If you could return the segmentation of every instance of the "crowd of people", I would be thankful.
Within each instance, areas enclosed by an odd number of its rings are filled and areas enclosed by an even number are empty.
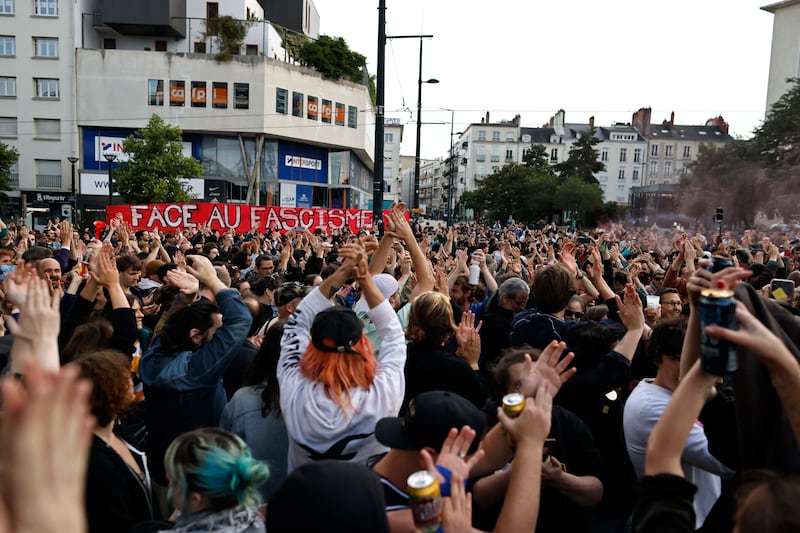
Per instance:
[[[110,220],[102,234],[54,219],[44,231],[0,221],[0,365],[5,369],[0,420],[0,531],[31,532],[365,532],[466,531],[619,533],[634,531],[782,532],[800,530],[799,494],[800,382],[797,342],[800,326],[800,237],[776,229],[718,233],[712,228],[639,228],[610,223],[587,231],[543,221],[472,222],[443,227],[412,220],[402,203],[386,212],[384,231],[305,229],[242,233],[202,226],[173,231],[132,229],[121,217]],[[421,525],[407,479],[423,469],[438,481],[442,514]],[[701,323],[701,293],[709,289],[734,291],[736,329]],[[734,347],[737,372],[709,374],[702,351],[723,341]],[[515,414],[502,409],[504,395],[518,393],[526,400]]]

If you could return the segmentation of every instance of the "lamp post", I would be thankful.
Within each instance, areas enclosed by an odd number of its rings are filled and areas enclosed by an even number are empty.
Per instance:
[[[66,159],[71,165],[71,193],[72,215],[72,223],[75,224],[77,220],[77,208],[76,185],[76,163],[78,162],[79,158],[75,156],[71,156]]]
[[[386,36],[386,39],[415,38],[420,38],[419,51],[418,91],[417,112],[416,139],[414,186],[414,190],[412,202],[412,208],[419,208],[420,182],[420,156],[421,146],[420,142],[421,124],[421,106],[422,84],[427,83],[435,84],[440,82],[434,78],[426,80],[422,80],[422,64],[423,38],[432,38],[434,35],[400,35],[398,36]]]
[[[113,205],[113,184],[112,163],[117,159],[117,155],[112,153],[107,153],[102,155],[108,163],[108,184],[109,192],[108,201],[108,205]]]

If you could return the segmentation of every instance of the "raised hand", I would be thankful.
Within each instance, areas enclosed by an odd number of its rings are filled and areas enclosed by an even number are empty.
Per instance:
[[[167,270],[167,272],[164,277],[165,281],[171,285],[179,289],[182,294],[187,295],[196,294],[199,290],[199,280],[192,274],[175,269]]]
[[[640,329],[644,327],[644,316],[642,312],[642,302],[632,283],[627,283],[625,289],[623,301],[618,295],[615,296],[619,310],[620,319],[627,330],[636,329]]]

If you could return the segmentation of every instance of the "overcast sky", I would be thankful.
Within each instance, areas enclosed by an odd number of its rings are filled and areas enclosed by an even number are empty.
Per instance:
[[[759,8],[772,2],[764,0],[672,0],[665,2],[634,0],[490,0],[387,0],[387,35],[433,34],[434,38],[423,40],[423,79],[438,78],[439,85],[423,84],[422,121],[447,123],[422,125],[422,157],[427,158],[446,156],[449,145],[451,112],[442,108],[455,110],[454,131],[460,131],[490,112],[491,121],[510,120],[519,112],[523,126],[540,127],[559,109],[565,109],[567,122],[586,123],[592,114],[597,126],[630,121],[632,113],[641,107],[651,107],[654,124],[668,118],[674,110],[676,124],[701,124],[720,113],[730,125],[730,134],[748,137],[764,117],[773,15]],[[400,118],[405,125],[402,154],[414,155],[419,57],[419,39],[392,39],[386,45],[386,116]],[[320,33],[345,39],[352,49],[367,56],[370,74],[376,74],[378,0],[314,0],[320,16]],[[374,124],[374,114],[360,119]]]

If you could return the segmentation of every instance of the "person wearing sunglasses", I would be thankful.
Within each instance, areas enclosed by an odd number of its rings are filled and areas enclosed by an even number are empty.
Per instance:
[[[583,317],[585,313],[583,305],[580,296],[574,294],[571,298],[564,311],[564,319],[568,321],[580,321]]]

